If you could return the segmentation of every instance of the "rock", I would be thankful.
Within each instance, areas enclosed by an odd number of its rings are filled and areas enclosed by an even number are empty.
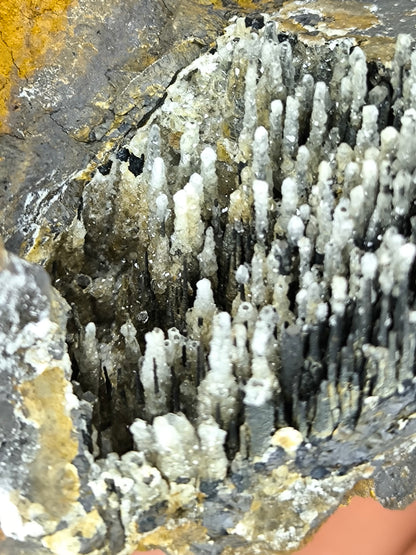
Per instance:
[[[108,2],[45,0],[35,9],[25,0],[18,11],[11,0],[5,0],[0,9],[0,22],[4,30],[0,44],[3,82],[0,88],[0,143],[2,151],[0,162],[0,201],[8,209],[0,210],[2,223],[0,231],[9,249],[23,254],[40,241],[44,244],[36,259],[44,264],[53,242],[52,237],[65,232],[78,208],[83,186],[99,165],[105,172],[109,152],[135,132],[165,95],[166,89],[178,72],[214,42],[232,14],[246,12],[255,23],[258,11],[276,11],[280,3],[264,1],[254,3],[234,1],[209,3],[192,1],[144,3],[131,0]],[[282,30],[300,33],[303,40],[322,41],[324,37],[355,35],[371,59],[384,62],[394,51],[394,38],[398,32],[412,32],[414,25],[411,0],[394,7],[387,1],[377,2],[378,12],[374,13],[360,3],[352,1],[339,3],[330,0],[314,5],[301,6],[287,1],[280,18]],[[38,226],[43,226],[45,233],[38,233]]]
[[[80,544],[75,535],[75,531],[88,529],[86,535],[92,539],[103,523],[96,509],[86,511],[78,499],[84,494],[81,477],[75,464],[76,458],[85,450],[81,427],[74,424],[82,413],[82,404],[72,392],[70,380],[72,372],[65,341],[66,320],[69,307],[59,294],[51,287],[49,277],[43,269],[32,265],[7,252],[1,244],[1,269],[0,274],[1,292],[0,329],[2,349],[0,360],[1,400],[1,433],[2,441],[0,453],[1,477],[0,481],[1,497],[0,523],[4,535],[17,541],[16,546],[6,542],[0,545],[3,553],[33,552],[45,553],[41,546],[63,553],[65,542],[76,552]],[[72,535],[65,529],[68,522],[72,528]],[[53,547],[57,541],[60,536],[58,551]]]
[[[186,0],[174,3],[127,0],[111,2],[84,0],[44,0],[34,9],[29,1],[24,0],[18,11],[12,1],[6,0],[0,9],[0,20],[3,31],[0,43],[3,80],[0,96],[0,141],[2,152],[0,163],[0,201],[9,209],[1,211],[2,221],[1,234],[6,237],[8,247],[16,252],[27,249],[26,241],[33,242],[34,226],[43,222],[54,234],[64,232],[77,209],[82,186],[92,170],[105,163],[108,152],[144,121],[165,95],[166,89],[178,72],[200,54],[222,30],[231,14],[241,9],[238,2],[216,2],[212,5]]]
[[[40,212],[27,201],[30,225],[23,250],[27,259],[42,263],[49,271],[55,290],[44,270],[0,248],[0,327],[3,349],[0,361],[0,392],[4,443],[0,450],[2,550],[14,552],[116,554],[159,546],[173,554],[286,552],[297,548],[344,500],[359,489],[373,492],[387,507],[402,508],[414,498],[413,461],[416,438],[414,310],[415,220],[412,212],[416,114],[414,100],[416,54],[411,36],[399,35],[393,56],[382,65],[369,62],[357,38],[327,38],[313,43],[318,20],[304,9],[301,20],[310,37],[292,35],[281,21],[282,14],[252,14],[236,19],[210,49],[178,73],[174,83],[151,94],[152,107],[143,114],[143,81],[128,81],[116,111],[132,130],[122,134],[116,125],[114,142],[102,143],[102,164],[78,164],[79,177],[55,198],[46,193]],[[180,27],[185,3],[175,13]],[[186,63],[175,52],[176,67]]]

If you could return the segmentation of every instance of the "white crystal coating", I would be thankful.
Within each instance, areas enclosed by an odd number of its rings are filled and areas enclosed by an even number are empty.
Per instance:
[[[253,145],[253,164],[252,164],[254,176],[256,179],[263,180],[267,180],[271,178],[269,152],[269,145],[268,132],[262,125],[255,130]]]
[[[201,383],[198,390],[198,401],[199,413],[203,419],[209,419],[210,417],[219,418],[224,426],[228,426],[235,414],[236,406],[236,399],[238,388],[232,370],[232,359],[233,347],[231,331],[231,319],[229,314],[225,312],[220,312],[213,317],[212,336],[208,358],[209,370],[205,378]]]
[[[374,279],[377,271],[378,263],[376,254],[368,252],[362,256],[361,261],[361,269],[364,279]]]
[[[175,229],[171,241],[172,244],[171,251],[179,250],[186,254],[194,251],[198,252],[202,246],[204,226],[201,217],[201,208],[203,189],[202,179],[200,175],[193,173],[184,188],[178,191],[173,197],[175,213]]]
[[[152,415],[162,414],[168,398],[170,394],[171,377],[169,368],[166,360],[165,339],[163,331],[156,328],[145,334],[146,347],[140,370],[140,376],[145,392],[147,410]]]
[[[287,226],[288,234],[289,238],[293,244],[298,245],[299,240],[303,237],[305,226],[301,218],[297,215],[293,215],[290,219]]]
[[[199,142],[199,127],[197,123],[193,122],[186,122],[185,129],[180,139],[180,151],[181,155],[180,164],[183,167],[187,168],[192,167],[192,163],[194,162],[196,157],[197,149]]]
[[[308,141],[309,148],[320,149],[324,136],[326,133],[326,127],[328,116],[329,98],[327,84],[319,80],[315,85],[315,88],[313,100],[313,105],[311,117],[311,129]]]
[[[236,280],[239,284],[243,284],[248,283],[250,276],[248,268],[244,265],[240,265],[237,269],[235,274]]]
[[[352,87],[352,99],[351,108],[352,112],[351,119],[353,125],[358,125],[360,119],[360,110],[364,103],[367,91],[367,65],[365,55],[360,47],[355,47],[350,56],[350,75]]]
[[[147,174],[153,173],[153,169],[155,160],[160,157],[161,153],[161,146],[160,129],[157,124],[153,124],[150,128],[148,137],[147,142],[146,154],[145,159],[145,170]]]
[[[266,181],[255,179],[253,183],[253,189],[255,212],[255,222],[257,235],[259,242],[263,240],[267,231],[268,225],[268,213],[269,191],[269,187]]]
[[[299,123],[299,103],[298,99],[292,96],[288,96],[286,100],[286,118],[285,116],[282,144],[283,155],[289,158],[296,156],[298,145]]]
[[[214,232],[212,227],[208,227],[205,233],[205,238],[203,248],[201,252],[197,256],[200,266],[200,271],[202,276],[206,277],[210,277],[216,273],[218,268],[217,259],[215,251],[215,245]]]
[[[245,394],[244,401],[246,405],[256,406],[258,407],[271,400],[273,395],[273,390],[271,386],[270,380],[252,377],[247,383],[244,389]]]
[[[212,201],[217,198],[218,194],[217,185],[218,187],[218,178],[216,172],[216,167],[217,155],[212,147],[205,147],[200,156],[201,160],[201,175],[204,189],[204,193],[207,198],[211,198]]]
[[[211,373],[223,377],[225,381],[231,378],[231,353],[232,349],[231,328],[231,322],[230,315],[225,312],[221,312],[215,316],[213,323],[213,335],[210,347],[209,362]]]
[[[411,108],[406,110],[401,120],[401,127],[399,135],[397,157],[397,162],[402,169],[412,172],[416,167],[416,160],[414,155],[416,148],[416,109]]]
[[[11,499],[10,493],[0,489],[0,525],[4,535],[19,541],[23,541],[27,537],[38,537],[44,534],[45,532],[42,526],[35,522],[23,522],[23,521],[17,506],[15,504]]]
[[[152,168],[150,184],[150,190],[152,197],[156,197],[158,193],[165,191],[167,183],[166,173],[166,169],[164,161],[162,157],[155,157]]]
[[[211,282],[205,278],[196,283],[197,289],[196,298],[194,304],[194,308],[195,312],[199,317],[204,318],[212,318],[212,317],[216,310],[216,307],[211,286]]]
[[[199,424],[197,430],[200,442],[201,450],[201,467],[200,474],[207,479],[214,480],[223,480],[227,474],[228,463],[223,446],[227,435],[225,431],[221,429],[215,421],[211,418],[206,421]]]
[[[278,319],[277,314],[272,306],[266,305],[260,312],[255,326],[251,344],[251,348],[253,355],[259,357],[267,355],[269,346],[269,343],[272,339],[273,332]]]
[[[379,141],[378,126],[378,119],[379,113],[377,107],[374,105],[365,105],[362,109],[362,124],[360,129],[357,134],[356,145],[356,151],[361,157],[370,146],[378,146]]]
[[[182,476],[191,477],[196,475],[198,471],[198,459],[196,458],[199,450],[199,444],[194,427],[183,414],[170,414],[156,417],[153,422],[153,429],[156,445],[158,463],[158,467],[163,474],[170,480],[176,480]]]
[[[331,285],[332,291],[331,306],[333,313],[339,316],[343,315],[345,310],[346,304],[348,297],[347,295],[348,283],[344,276],[334,276]]]
[[[282,203],[281,208],[282,216],[283,220],[287,222],[294,213],[296,209],[298,200],[297,188],[297,184],[293,178],[287,177],[282,183],[281,189],[282,193]]]

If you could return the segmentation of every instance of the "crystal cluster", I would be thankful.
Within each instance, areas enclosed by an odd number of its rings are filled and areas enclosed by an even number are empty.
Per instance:
[[[415,380],[416,314],[415,296],[416,190],[416,56],[410,36],[399,36],[391,68],[370,64],[352,39],[339,39],[309,47],[280,31],[274,19],[264,16],[252,20],[236,19],[210,51],[179,73],[160,107],[123,147],[112,153],[82,192],[78,212],[49,265],[54,284],[73,308],[67,337],[72,363],[74,388],[83,400],[94,398],[92,454],[89,486],[115,539],[119,525],[130,537],[152,537],[141,546],[165,545],[152,533],[165,525],[172,532],[179,525],[173,516],[178,507],[204,528],[190,553],[220,553],[231,546],[235,554],[246,540],[261,549],[293,549],[340,501],[357,480],[373,476],[414,447]],[[386,503],[394,496],[385,478],[379,493]],[[205,500],[199,509],[198,491]]]
[[[229,459],[242,449],[245,455],[262,453],[275,429],[291,424],[311,439],[330,436],[337,428],[354,429],[370,400],[391,395],[413,376],[416,316],[412,281],[416,219],[412,214],[415,194],[416,113],[412,91],[416,86],[416,59],[409,36],[399,36],[392,71],[379,72],[367,64],[362,50],[347,39],[307,48],[279,32],[272,20],[255,32],[239,18],[214,48],[182,72],[164,102],[126,146],[116,151],[84,190],[78,217],[74,222],[65,245],[73,266],[55,269],[56,284],[76,309],[70,337],[76,380],[99,397],[96,421],[102,451],[129,448],[129,436],[119,430],[139,417],[133,429],[138,446],[144,433],[159,436],[162,429],[177,429],[179,445],[190,428],[196,435],[200,426],[209,426],[223,444]],[[179,412],[192,427],[170,423],[170,414]]]

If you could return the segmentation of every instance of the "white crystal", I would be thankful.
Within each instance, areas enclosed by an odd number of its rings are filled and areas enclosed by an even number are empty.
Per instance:
[[[255,213],[256,234],[259,241],[263,241],[265,238],[268,226],[268,214],[269,192],[269,187],[266,181],[255,179],[253,183],[253,189]]]

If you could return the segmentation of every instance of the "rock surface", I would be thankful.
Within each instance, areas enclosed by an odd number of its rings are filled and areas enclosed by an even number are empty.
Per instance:
[[[68,213],[77,210],[73,200],[78,198],[84,175],[74,176],[92,160],[94,169],[106,153],[151,113],[178,72],[201,53],[221,31],[232,13],[267,6],[267,2],[225,2],[213,2],[181,0],[180,2],[119,0],[113,2],[85,0],[43,0],[35,6],[27,0],[17,9],[12,0],[5,0],[0,8],[0,64],[4,74],[0,95],[0,142],[2,154],[0,161],[0,202],[8,209],[1,211],[2,235],[8,239],[8,246],[16,252],[33,234],[32,224],[46,217],[55,234],[63,230],[68,223]],[[62,205],[47,215],[42,210],[58,196]]]
[[[103,523],[95,507],[86,510],[80,502],[82,487],[75,462],[86,448],[82,435],[83,405],[72,392],[70,381],[71,367],[65,342],[65,331],[68,305],[52,287],[45,271],[24,261],[9,253],[1,246],[1,269],[0,273],[1,295],[0,329],[2,349],[0,358],[1,400],[1,498],[0,521],[3,534],[13,539],[13,544],[8,541],[0,542],[0,552],[7,553],[51,552],[41,546],[52,548],[56,543],[55,533],[59,524],[66,523],[71,526],[72,533],[65,531],[68,541],[68,547],[61,541],[56,552],[79,552],[76,531],[81,530],[90,537],[103,530]],[[31,538],[28,543],[20,543],[27,538]]]
[[[43,0],[34,7],[28,0],[22,1],[17,9],[13,0],[4,0],[0,8],[0,122],[0,198],[1,232],[10,250],[24,253],[33,241],[37,226],[44,222],[52,235],[63,232],[72,220],[83,186],[98,165],[105,163],[109,151],[133,133],[155,107],[178,72],[195,58],[215,40],[232,14],[276,10],[281,2],[236,0],[229,1],[182,0],[178,2],[119,0],[112,2],[85,0]],[[368,8],[366,2],[338,2],[329,0],[318,4],[287,2],[281,14],[281,28],[314,40],[343,35],[356,36],[373,58],[383,60],[392,53],[395,35],[400,32],[413,32],[415,18],[412,0],[403,0],[399,6],[383,0]]]

